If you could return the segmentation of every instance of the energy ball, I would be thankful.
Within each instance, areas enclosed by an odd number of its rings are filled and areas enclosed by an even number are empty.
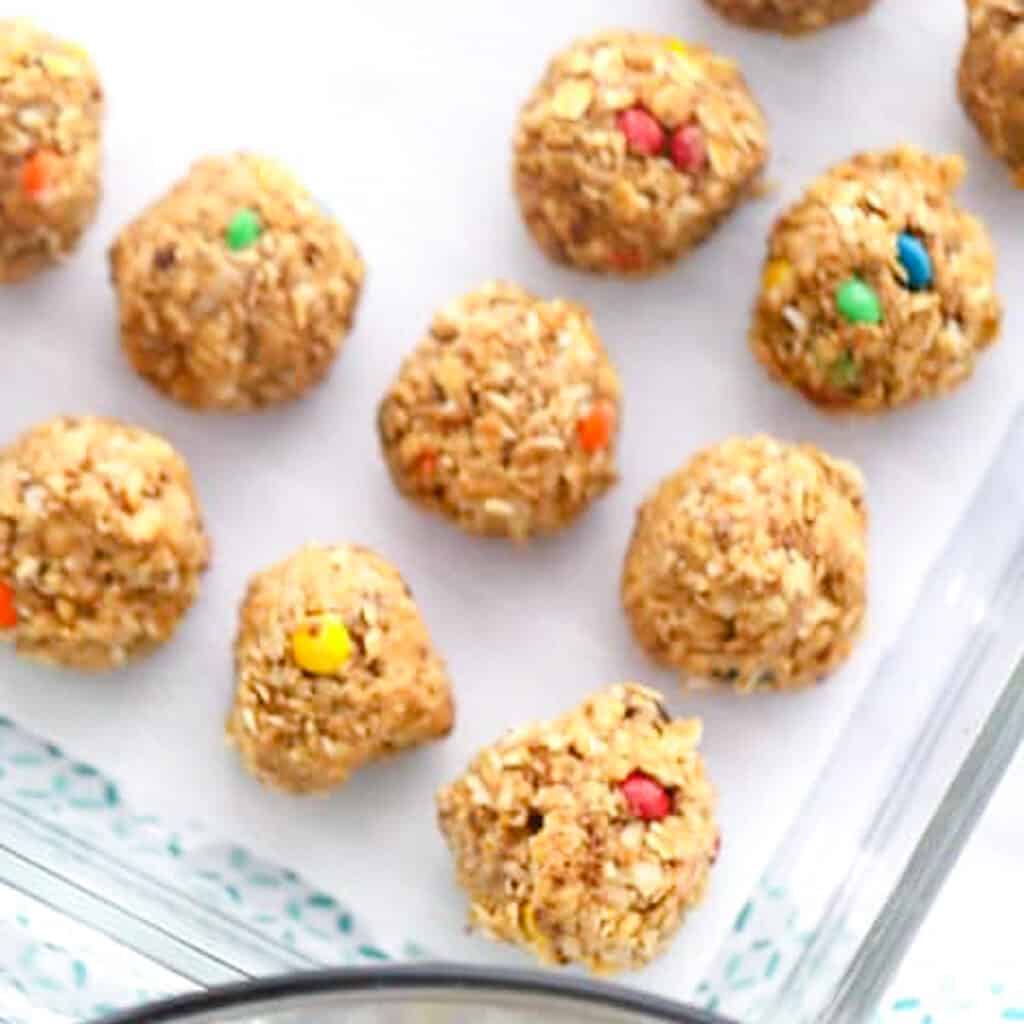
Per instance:
[[[512,284],[491,282],[438,311],[426,336],[406,359],[379,409],[379,430],[384,454],[394,483],[405,496],[474,533],[522,540],[566,527],[617,481],[615,451],[620,412],[620,383],[585,309],[560,299],[543,301]]]
[[[343,229],[287,171],[268,159],[245,153],[199,160],[173,189],[121,232],[110,253],[112,277],[119,296],[121,341],[125,352],[138,373],[168,396],[197,409],[250,410],[295,399],[325,377],[351,326],[364,275],[363,262]]]
[[[464,775],[438,793],[439,823],[455,860],[458,879],[470,898],[470,924],[492,938],[517,944],[549,964],[581,963],[600,974],[641,967],[664,951],[689,910],[701,902],[719,847],[714,794],[698,750],[702,729],[700,720],[672,719],[653,690],[625,683],[596,694],[568,714],[513,731],[478,755]]]
[[[352,772],[370,760],[447,735],[452,728],[454,711],[448,676],[410,592],[397,570],[379,555],[357,546],[308,546],[251,578],[243,604],[235,644],[236,692],[226,731],[250,772],[270,787],[299,794],[321,792],[343,784]]]
[[[822,679],[849,655],[864,619],[866,595],[866,515],[861,474],[853,465],[829,457],[811,445],[789,445],[764,436],[728,440],[705,450],[663,481],[640,508],[623,569],[622,601],[638,642],[659,662],[680,672],[684,682],[693,677],[728,684],[741,691],[760,689],[790,690]]]
[[[514,140],[514,182],[526,224],[541,247],[554,259],[590,271],[644,276],[672,265],[704,238],[755,187],[767,157],[767,125],[736,64],[702,47],[647,33],[607,32],[577,42],[554,59],[522,111]]]
[[[95,215],[100,195],[101,159],[100,142],[103,95],[95,69],[85,50],[39,31],[23,20],[0,20],[0,284],[21,281],[68,256]]]
[[[200,575],[208,565],[209,546],[189,471],[183,458],[165,440],[142,429],[95,417],[59,417],[32,428],[0,453],[0,628],[20,653],[39,660],[83,670],[108,669],[145,654],[167,641],[198,594]]]
[[[1011,167],[1017,186],[1024,189],[1024,0],[968,0],[969,32],[959,70],[959,93],[966,110],[995,153]]]
[[[955,204],[953,193],[965,173],[965,162],[958,156],[936,157],[906,145],[892,150],[858,155],[824,173],[777,221],[771,233],[750,336],[752,349],[771,374],[821,406],[870,414],[952,391],[972,374],[978,353],[994,342],[1000,330],[1001,306],[995,291],[995,257],[986,227]]]
[[[710,5],[732,21],[754,28],[772,30],[789,34],[800,34],[817,30],[839,21],[864,13],[872,6],[875,0],[706,0]]]

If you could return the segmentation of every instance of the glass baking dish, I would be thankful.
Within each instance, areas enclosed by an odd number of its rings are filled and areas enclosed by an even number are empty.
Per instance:
[[[691,991],[677,993],[687,1003],[754,1024],[866,1021],[1024,736],[1024,668],[1018,662],[1022,639],[1004,626],[1024,616],[1024,482],[1015,471],[1024,461],[1024,414],[1015,420],[966,516],[927,579],[913,615],[871,682],[798,816],[722,943],[706,977]],[[416,945],[388,951],[375,945],[347,907],[294,874],[194,826],[178,830],[124,807],[115,781],[2,720],[0,728],[0,1002],[10,1021],[37,1021],[41,1008],[65,1020],[85,1018],[156,997],[286,971],[338,964],[361,965],[396,958],[429,959]],[[904,688],[898,720],[893,721],[887,696],[895,684]]]
[[[780,196],[749,204],[676,273],[643,284],[593,280],[550,267],[524,236],[507,187],[507,146],[517,105],[550,54],[576,34],[619,23],[701,39],[739,59],[772,119],[775,175],[790,198],[811,176],[856,147],[912,140],[969,153],[965,204],[989,221],[1009,269],[1024,259],[1006,179],[962,124],[949,83],[963,25],[958,5],[880,3],[868,18],[800,44],[741,31],[680,0],[563,0],[530,20],[514,5],[377,3],[330,7],[296,0],[291,18],[252,4],[245,25],[246,52],[285,62],[287,73],[223,78],[223,56],[239,32],[231,6],[184,2],[155,10],[66,3],[40,4],[39,20],[94,50],[109,95],[107,201],[81,252],[64,271],[0,297],[6,375],[0,437],[56,412],[93,411],[121,416],[166,434],[192,463],[215,544],[215,565],[176,642],[147,662],[108,680],[83,680],[4,658],[0,679],[0,1016],[12,1021],[77,1020],[157,997],[286,972],[399,960],[524,964],[515,954],[461,934],[464,908],[432,819],[431,792],[506,726],[565,709],[597,686],[629,677],[663,688],[673,711],[704,716],[709,768],[720,789],[725,841],[709,898],[659,965],[622,983],[745,1022],[864,1021],[1024,729],[1015,624],[1024,600],[1024,494],[1017,480],[1024,444],[1012,347],[1020,316],[1010,307],[1004,339],[957,396],[876,421],[829,420],[761,378],[743,344],[750,295]],[[637,501],[656,480],[702,443],[759,429],[814,442],[865,467],[872,513],[872,624],[861,650],[843,674],[809,694],[739,700],[730,694],[685,694],[635,652],[617,607],[616,578]],[[202,418],[160,400],[133,377],[118,355],[103,252],[119,228],[204,151],[259,146],[286,158],[363,245],[371,273],[358,328],[329,383],[293,408],[242,419]],[[373,439],[374,404],[436,304],[494,273],[587,303],[621,370],[626,390],[621,486],[570,535],[520,552],[472,541],[402,505],[389,487]],[[220,748],[235,607],[248,574],[308,539],[352,539],[381,549],[406,573],[456,680],[460,719],[450,741],[362,773],[338,797],[311,805],[261,791]],[[456,110],[472,131],[437,136],[437,119],[410,115],[410,98],[427,110]],[[309,125],[345,125],[355,147]],[[157,38],[161,47],[128,47],[124,40]]]

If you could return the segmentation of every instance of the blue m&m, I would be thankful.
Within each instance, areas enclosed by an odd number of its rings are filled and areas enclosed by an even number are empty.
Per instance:
[[[899,260],[906,272],[908,288],[913,291],[919,291],[930,287],[933,282],[933,270],[930,256],[922,240],[909,232],[904,232],[899,235],[897,243],[897,252]]]

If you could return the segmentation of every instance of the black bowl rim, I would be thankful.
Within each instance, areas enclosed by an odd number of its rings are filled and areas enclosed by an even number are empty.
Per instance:
[[[594,980],[556,976],[529,970],[497,969],[463,965],[391,965],[348,967],[296,973],[235,983],[166,999],[132,1010],[122,1011],[103,1018],[101,1024],[176,1024],[198,1014],[227,1011],[271,1000],[337,993],[371,993],[376,989],[411,992],[453,988],[483,994],[499,991],[513,994],[559,998],[581,1005],[648,1015],[653,1020],[674,1024],[730,1024],[724,1018],[653,995]]]

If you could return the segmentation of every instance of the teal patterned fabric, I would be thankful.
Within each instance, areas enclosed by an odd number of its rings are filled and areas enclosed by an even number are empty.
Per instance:
[[[7,1020],[23,1022],[46,1020],[69,1021],[98,1016],[122,1006],[136,1004],[194,987],[186,980],[133,953],[125,947],[35,899],[0,883],[0,1011]]]
[[[732,1018],[756,1021],[767,1011],[786,975],[804,954],[811,936],[801,924],[798,905],[785,888],[762,879],[756,890],[738,912],[730,935],[697,992],[697,1003],[705,1009],[720,1012]]]
[[[216,838],[200,825],[168,830],[155,816],[134,813],[123,801],[117,784],[90,766],[67,758],[58,747],[25,735],[8,720],[0,717],[0,828],[7,834],[16,827],[31,830],[54,861],[111,863],[150,883],[248,936],[256,936],[270,949],[288,950],[295,955],[281,967],[372,963],[388,958],[349,909],[330,894],[311,887],[295,873],[261,859],[240,847]],[[195,982],[164,967],[116,939],[12,885],[0,869],[0,1018],[11,1024],[88,1020],[116,1008],[197,987]],[[201,943],[193,920],[180,938]]]

